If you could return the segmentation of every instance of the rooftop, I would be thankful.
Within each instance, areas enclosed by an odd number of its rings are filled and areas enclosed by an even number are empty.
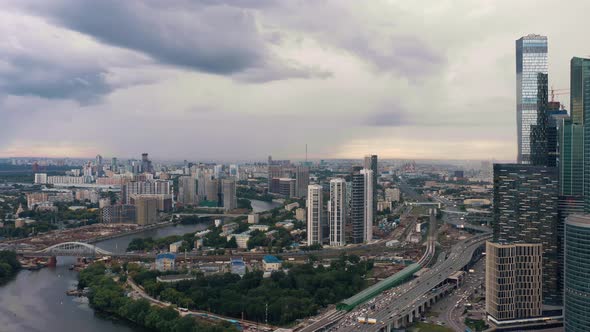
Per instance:
[[[265,255],[263,259],[265,263],[279,263],[281,262],[276,256],[270,255]]]

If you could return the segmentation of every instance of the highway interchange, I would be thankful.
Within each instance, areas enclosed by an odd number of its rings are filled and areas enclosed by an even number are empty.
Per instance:
[[[434,294],[449,290],[452,286],[444,283],[450,275],[465,268],[471,261],[475,252],[491,237],[491,230],[485,226],[469,225],[464,218],[464,214],[460,213],[453,202],[441,197],[434,197],[435,201],[442,203],[446,206],[446,212],[443,216],[444,221],[455,226],[463,225],[483,233],[455,244],[448,255],[442,253],[432,268],[410,282],[384,292],[368,302],[345,314],[332,310],[327,313],[314,325],[304,329],[304,331],[315,331],[323,329],[328,325],[332,325],[327,331],[373,331],[386,330],[393,320],[397,320],[411,312]],[[418,200],[424,199],[419,195],[402,180],[400,187],[408,197]],[[375,319],[375,324],[358,323],[358,317]],[[455,329],[462,324],[452,324]],[[428,256],[429,244],[424,257]],[[431,234],[430,232],[428,241],[430,245]],[[435,231],[433,226],[430,231]],[[449,315],[453,315],[451,309]]]
[[[399,318],[413,309],[415,305],[425,300],[428,294],[432,289],[445,281],[453,273],[460,270],[470,262],[474,252],[491,236],[487,233],[462,241],[454,246],[445,261],[437,262],[432,268],[419,277],[408,283],[384,293],[362,306],[348,314],[345,318],[330,330],[335,331],[376,331],[383,328],[394,319]],[[365,324],[361,324],[356,321],[359,316],[364,316],[376,319],[377,323],[373,325]],[[372,309],[373,304],[379,304],[383,304]]]

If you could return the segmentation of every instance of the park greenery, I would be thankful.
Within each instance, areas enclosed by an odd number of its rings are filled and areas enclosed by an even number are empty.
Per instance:
[[[135,300],[127,296],[124,287],[119,282],[115,281],[113,271],[108,271],[103,263],[97,263],[80,272],[78,288],[90,287],[90,292],[88,298],[91,306],[95,309],[130,321],[138,325],[157,332],[223,332],[238,331],[230,322],[216,323],[211,323],[188,316],[181,317],[173,307],[162,308],[157,306],[153,306],[145,299]]]
[[[11,278],[21,269],[21,265],[16,256],[16,253],[13,251],[9,251],[3,250],[5,251],[0,251],[0,283],[4,283]]]
[[[126,251],[143,251],[162,250],[167,251],[170,244],[180,241],[183,241],[180,251],[191,251],[194,246],[194,233],[187,233],[183,235],[172,235],[161,238],[157,238],[155,239],[151,237],[143,238],[134,238],[129,244]]]
[[[262,271],[247,272],[243,277],[229,273],[206,276],[199,274],[195,280],[189,280],[176,283],[157,283],[158,272],[144,270],[133,274],[133,280],[144,287],[145,291],[152,296],[161,300],[192,309],[207,311],[236,318],[243,317],[248,320],[262,322],[266,320],[266,308],[268,304],[268,321],[273,324],[286,325],[302,318],[317,314],[318,309],[338,302],[355,294],[367,286],[365,276],[372,268],[373,264],[369,261],[361,261],[358,256],[342,255],[327,267],[321,265],[315,266],[311,263],[291,266],[288,273],[281,271],[273,272],[269,278],[263,278]]]
[[[238,198],[260,200],[262,201],[271,202],[273,198],[272,195],[266,193],[262,193],[258,192],[255,188],[243,186],[240,186],[236,188],[236,194]]]

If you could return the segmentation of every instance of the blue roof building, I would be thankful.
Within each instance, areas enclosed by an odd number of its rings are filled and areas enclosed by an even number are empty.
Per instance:
[[[156,268],[156,270],[161,271],[170,271],[175,269],[175,263],[176,255],[172,253],[161,253],[156,256],[155,264]]]

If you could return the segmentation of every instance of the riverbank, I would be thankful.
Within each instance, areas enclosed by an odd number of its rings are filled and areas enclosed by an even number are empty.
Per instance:
[[[0,285],[11,279],[18,273],[21,268],[21,265],[17,258],[16,253],[12,251],[0,251]]]
[[[237,331],[236,327],[229,322],[215,323],[196,319],[189,315],[181,316],[178,310],[170,306],[152,305],[145,299],[136,300],[127,296],[123,282],[123,278],[127,278],[127,271],[121,271],[119,275],[106,274],[107,266],[99,263],[90,266],[79,274],[79,288],[90,287],[91,291],[88,298],[90,304],[94,309],[111,314],[152,330],[153,331],[190,331],[195,329],[200,331],[233,332]]]
[[[140,227],[136,229],[123,232],[104,236],[100,236],[86,241],[88,243],[93,244],[104,241],[114,239],[131,235],[144,232],[169,226],[173,226],[177,224],[168,220],[168,222],[163,222],[151,225]]]

